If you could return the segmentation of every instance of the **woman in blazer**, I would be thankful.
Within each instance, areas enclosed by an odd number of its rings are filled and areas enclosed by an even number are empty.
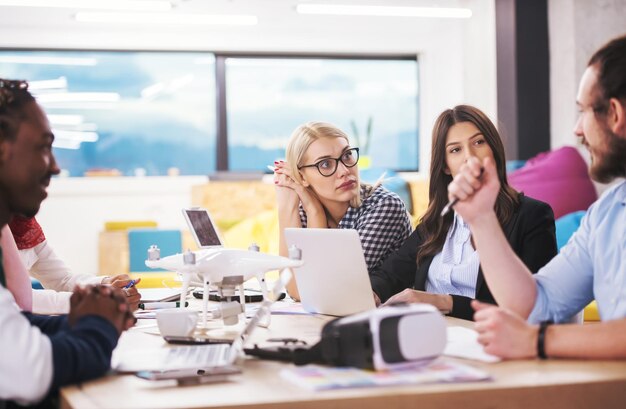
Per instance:
[[[445,313],[458,318],[472,319],[474,313],[469,302],[474,299],[496,304],[483,276],[478,253],[474,248],[469,228],[459,215],[452,211],[441,218],[441,212],[448,200],[447,186],[466,160],[472,156],[482,159],[489,156],[495,161],[501,184],[501,189],[495,204],[496,214],[513,249],[533,273],[548,262],[557,252],[553,211],[547,204],[524,196],[508,185],[506,173],[504,147],[496,128],[483,112],[474,107],[463,105],[442,112],[437,120],[433,132],[429,193],[429,206],[419,225],[399,250],[386,259],[382,266],[371,274],[372,287],[378,302],[394,303],[405,302],[419,302],[432,304]]]

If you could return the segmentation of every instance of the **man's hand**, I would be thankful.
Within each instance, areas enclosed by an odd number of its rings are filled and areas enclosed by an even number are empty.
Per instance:
[[[137,310],[139,302],[141,298],[141,294],[137,290],[136,286],[141,280],[141,278],[134,280],[134,284],[130,287],[126,288],[132,281],[131,277],[127,274],[120,274],[110,277],[106,277],[102,280],[102,284],[110,285],[116,288],[122,289],[125,294],[127,298],[128,304],[131,306],[132,310]]]
[[[520,359],[535,358],[537,355],[537,347],[538,326],[529,324],[523,319],[511,311],[489,304],[484,303],[474,300],[472,306],[476,312],[474,313],[475,324],[475,328],[479,335],[478,342],[483,345],[485,352],[500,357],[507,359]]]
[[[391,305],[401,303],[423,303],[430,304],[434,306],[444,313],[449,313],[452,309],[453,305],[453,301],[451,296],[447,294],[434,294],[408,288],[401,292],[390,297],[383,306]]]
[[[470,225],[480,217],[489,213],[493,212],[496,199],[500,189],[500,183],[494,161],[490,158],[485,158],[483,162],[473,156],[460,168],[459,172],[448,186],[448,198],[451,201],[458,197],[459,201],[454,205],[454,209]],[[481,176],[481,168],[484,169]]]
[[[117,329],[118,333],[122,332],[133,326],[136,321],[128,304],[126,295],[120,290],[112,287],[99,285],[101,286],[96,286],[76,287],[70,299],[70,311],[68,317],[69,326],[75,325],[78,320],[84,316],[93,315],[99,316],[107,320]]]

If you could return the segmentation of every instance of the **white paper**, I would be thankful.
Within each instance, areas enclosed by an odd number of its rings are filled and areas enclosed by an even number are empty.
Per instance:
[[[477,342],[478,333],[473,329],[456,326],[447,327],[447,344],[443,354],[448,356],[468,359],[491,363],[500,361],[500,358],[486,353],[483,349],[482,345]]]

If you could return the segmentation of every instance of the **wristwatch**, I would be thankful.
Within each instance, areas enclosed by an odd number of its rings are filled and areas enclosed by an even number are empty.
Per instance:
[[[544,360],[548,358],[545,352],[545,339],[546,331],[549,325],[553,324],[553,322],[548,320],[549,321],[542,321],[539,327],[537,341],[537,355],[540,359]]]

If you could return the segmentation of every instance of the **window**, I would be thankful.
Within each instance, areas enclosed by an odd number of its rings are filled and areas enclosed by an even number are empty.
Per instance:
[[[417,170],[419,154],[418,113],[418,64],[415,58],[279,57],[229,56],[203,52],[17,51],[0,51],[0,77],[29,80],[32,90],[48,115],[55,137],[55,154],[61,168],[71,176],[80,176],[100,170],[112,170],[122,175],[209,174],[221,168],[236,171],[266,171],[267,165],[282,157],[291,132],[301,123],[317,120],[333,123],[345,131],[351,138],[352,145],[361,147],[361,157],[369,157],[372,167],[399,170]],[[224,87],[226,99],[218,99],[217,85]],[[217,112],[226,122],[218,127]]]
[[[86,52],[76,51],[34,52],[30,51],[12,52],[0,52],[0,61],[3,77],[29,80],[32,90],[48,115],[55,137],[55,154],[61,168],[73,176],[82,176],[88,171],[103,169],[115,169],[123,175],[163,175],[169,172],[184,174],[206,174],[215,169],[215,106],[214,55],[207,53],[140,52]]]
[[[226,81],[229,167],[233,170],[261,170],[278,158],[284,157],[284,151],[291,132],[300,124],[314,119],[335,124],[350,136],[352,144],[361,148],[361,155],[369,156],[373,167],[407,170],[418,170],[417,62],[415,59],[405,60],[302,58],[276,58],[226,57]]]

